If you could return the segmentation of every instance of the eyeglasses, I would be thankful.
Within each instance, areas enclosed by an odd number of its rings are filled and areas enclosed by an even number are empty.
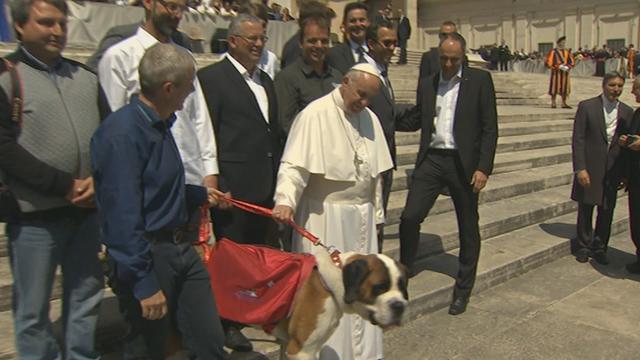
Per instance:
[[[397,46],[397,40],[385,40],[383,41],[377,41],[379,44],[387,48],[392,47],[393,45],[393,47]]]
[[[260,39],[263,44],[267,42],[269,38],[267,37],[269,36],[252,36],[234,35],[241,38],[245,40],[250,43],[254,44],[258,42]]]
[[[169,11],[175,14],[179,13],[183,13],[187,10],[187,6],[172,2],[167,2],[163,0],[155,0],[159,3]]]

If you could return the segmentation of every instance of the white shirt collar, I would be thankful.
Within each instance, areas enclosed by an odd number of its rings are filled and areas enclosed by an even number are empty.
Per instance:
[[[151,47],[159,42],[158,39],[153,36],[149,33],[141,26],[142,27],[139,27],[136,33],[136,36],[139,41],[145,50],[149,49]]]
[[[227,53],[226,56],[228,59],[242,76],[246,78],[259,79],[258,75],[259,71],[257,65],[254,71],[253,76],[251,76],[246,68],[239,62],[229,53]]]
[[[365,53],[368,53],[369,50],[365,40],[361,45],[349,39],[348,41],[351,49],[353,50],[351,51],[357,51],[357,49],[361,47],[364,49]]]

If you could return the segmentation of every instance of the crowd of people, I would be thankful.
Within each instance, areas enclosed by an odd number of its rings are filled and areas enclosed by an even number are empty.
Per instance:
[[[346,4],[341,21],[345,41],[330,48],[330,29],[335,13],[320,2],[306,1],[298,17],[299,31],[284,46],[281,71],[275,72],[273,57],[265,49],[269,10],[261,4],[236,8],[227,32],[228,52],[219,62],[197,70],[194,59],[181,43],[177,27],[188,6],[186,0],[143,0],[145,22],[116,30],[94,58],[97,75],[86,65],[61,57],[66,42],[67,6],[63,0],[13,0],[11,10],[19,46],[0,66],[0,168],[3,178],[2,207],[13,200],[14,212],[5,215],[13,279],[13,311],[17,353],[21,359],[66,358],[96,360],[95,331],[104,285],[98,253],[103,244],[108,254],[108,282],[118,299],[128,332],[123,336],[123,358],[163,359],[173,350],[175,336],[194,359],[225,359],[226,348],[246,352],[253,346],[241,331],[243,324],[219,317],[208,272],[193,245],[200,242],[201,229],[212,222],[215,237],[243,244],[274,246],[286,251],[315,253],[322,250],[281,225],[294,221],[341,251],[374,254],[382,251],[385,217],[396,162],[395,131],[421,131],[420,146],[400,225],[400,262],[411,276],[422,270],[416,263],[421,225],[441,192],[448,191],[454,203],[460,238],[459,268],[449,309],[451,316],[465,312],[474,285],[480,252],[478,198],[492,172],[498,135],[495,89],[490,72],[466,66],[467,43],[451,20],[441,24],[438,47],[422,55],[415,107],[398,107],[388,72],[393,53],[409,36],[402,13],[395,22],[386,8],[373,22],[368,7],[359,1]],[[320,353],[320,359],[378,360],[384,357],[381,328],[361,316],[345,314]],[[63,342],[56,342],[48,315],[50,294],[58,265],[63,272]],[[609,142],[618,142],[636,156],[640,141],[632,135],[639,130],[640,115],[617,128],[609,123],[620,117],[607,115]],[[231,196],[273,210],[271,219],[230,206]],[[606,109],[614,109],[629,119],[629,110],[615,106],[614,77],[605,77]],[[584,239],[585,254],[603,260],[597,250],[607,251]],[[356,276],[360,283],[377,281],[365,273]],[[294,345],[284,348],[293,357],[300,349]],[[633,193],[633,214],[637,214],[637,193]],[[640,261],[628,269],[640,272]],[[600,206],[598,200],[583,201]]]

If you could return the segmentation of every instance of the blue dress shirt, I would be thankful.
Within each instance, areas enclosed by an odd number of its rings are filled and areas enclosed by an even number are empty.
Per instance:
[[[160,291],[157,279],[152,271],[153,266],[148,239],[148,233],[161,230],[170,230],[187,223],[189,210],[207,201],[206,187],[185,184],[184,170],[176,144],[169,129],[175,120],[175,115],[163,120],[156,112],[134,97],[130,103],[108,117],[98,128],[91,141],[91,156],[97,203],[102,229],[102,242],[107,246],[109,254],[117,263],[117,277],[132,288],[134,294],[140,301]]]

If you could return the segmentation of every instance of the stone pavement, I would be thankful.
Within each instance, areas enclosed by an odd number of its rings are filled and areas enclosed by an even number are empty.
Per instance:
[[[574,359],[589,360],[612,359],[629,360],[640,359],[640,310],[640,275],[630,275],[623,265],[634,260],[634,248],[626,232],[613,238],[609,252],[611,264],[605,267],[594,263],[579,264],[569,255],[472,297],[466,313],[455,317],[448,315],[446,308],[418,318],[384,334],[385,360],[428,360],[459,359],[488,360],[515,359],[521,360],[548,359]],[[626,207],[626,203],[621,203],[619,208]]]

